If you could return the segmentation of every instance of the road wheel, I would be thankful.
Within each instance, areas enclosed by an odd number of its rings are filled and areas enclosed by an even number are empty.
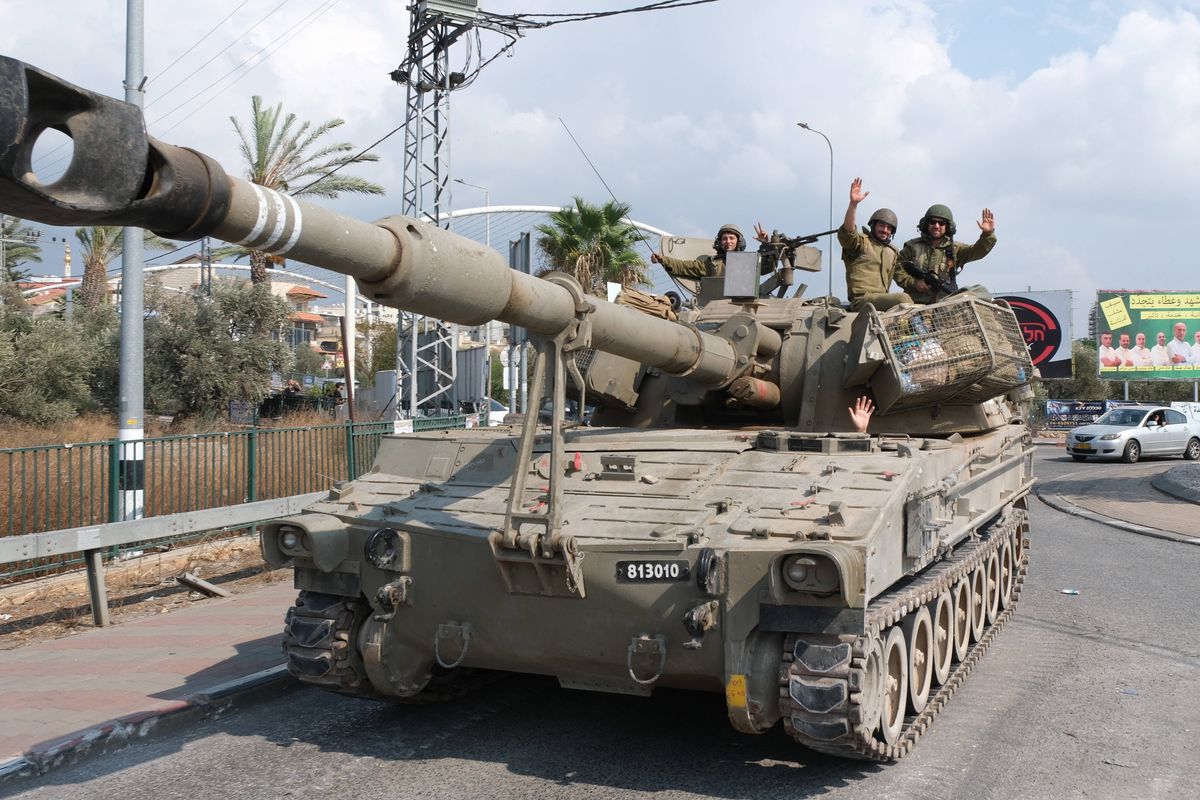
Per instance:
[[[933,604],[932,622],[933,640],[934,679],[938,685],[944,684],[949,678],[954,651],[954,603],[951,591],[944,591],[938,596]]]
[[[1015,585],[1014,580],[1015,574],[1014,555],[1011,540],[1007,539],[1001,544],[1000,555],[1000,563],[1001,575],[999,596],[1001,607],[1007,609],[1011,602]]]
[[[899,626],[892,626],[883,645],[883,705],[880,725],[882,737],[888,745],[895,744],[900,737],[908,701],[908,657],[904,634]]]
[[[1187,460],[1195,460],[1200,459],[1200,438],[1193,437],[1189,442],[1183,454],[1183,458]]]
[[[883,659],[882,641],[874,637],[864,660],[862,686],[860,697],[860,705],[862,716],[862,726],[868,736],[872,735],[878,727],[882,715],[884,688]]]
[[[1013,561],[1014,571],[1019,570],[1025,554],[1025,542],[1024,535],[1021,526],[1017,525],[1011,538],[1012,545]]]
[[[920,713],[926,706],[932,685],[936,658],[936,649],[930,612],[928,606],[922,606],[905,618],[902,625],[904,637],[908,644],[909,705],[913,713]]]
[[[970,595],[970,619],[971,639],[972,643],[978,643],[982,638],[986,627],[987,591],[987,577],[985,566],[981,564],[974,569],[969,577]]]
[[[1077,462],[1083,462],[1087,460],[1087,456],[1079,454],[1071,454],[1072,459]]]
[[[971,601],[970,576],[966,576],[956,583],[953,590],[954,606],[954,634],[953,639],[954,661],[961,661],[965,659],[970,645],[971,621]]]
[[[1140,459],[1141,451],[1140,444],[1135,440],[1131,440],[1126,446],[1123,453],[1122,460],[1126,463],[1137,463]]]
[[[986,620],[989,625],[994,624],[999,612],[1002,576],[999,552],[993,552],[989,557],[985,565],[985,606]]]

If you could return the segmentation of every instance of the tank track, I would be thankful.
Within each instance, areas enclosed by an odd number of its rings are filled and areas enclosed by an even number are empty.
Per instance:
[[[448,701],[462,696],[495,679],[496,673],[462,668],[447,671],[436,669],[428,685],[416,695],[405,697],[385,695],[375,690],[369,680],[355,644],[358,627],[372,611],[365,598],[353,598],[301,590],[295,604],[287,611],[282,645],[289,673],[304,683],[343,694],[417,705]]]
[[[1019,507],[1010,516],[967,541],[933,569],[875,599],[867,610],[864,635],[847,637],[792,634],[785,638],[781,678],[780,704],[786,730],[795,740],[811,749],[836,756],[880,762],[895,761],[909,753],[977,663],[1015,610],[1028,566],[1027,516]],[[1008,605],[997,612],[994,622],[987,626],[978,641],[972,643],[962,659],[952,663],[948,679],[938,687],[935,683],[924,709],[919,714],[907,715],[895,743],[883,742],[863,720],[870,716],[863,707],[868,655],[892,627],[902,625],[906,617],[931,602],[997,553],[1006,539],[1014,544],[1013,589]],[[793,685],[800,680],[810,687],[836,687],[833,707],[827,713],[815,714],[804,709],[794,695]],[[845,655],[840,659],[797,658],[797,644],[807,649],[813,645],[823,652]]]

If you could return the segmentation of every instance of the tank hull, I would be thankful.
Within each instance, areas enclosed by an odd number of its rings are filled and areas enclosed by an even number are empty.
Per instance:
[[[265,555],[277,565],[290,558],[277,544],[283,533],[301,526],[315,542],[328,529],[339,542],[338,553],[291,554],[302,599],[292,615],[303,617],[306,597],[336,598],[357,609],[336,641],[345,643],[354,667],[338,677],[334,659],[297,634],[289,637],[292,671],[303,680],[353,694],[418,699],[448,673],[482,670],[554,675],[565,687],[641,695],[661,686],[725,693],[731,721],[741,730],[761,732],[783,718],[796,739],[819,749],[867,758],[896,758],[904,747],[860,731],[862,710],[849,699],[860,696],[867,654],[924,607],[928,610],[963,577],[1008,547],[1003,608],[1015,604],[1024,562],[1022,507],[1032,481],[1030,440],[1024,426],[1017,424],[959,442],[868,437],[808,437],[781,445],[779,432],[581,430],[567,434],[565,445],[574,467],[564,481],[562,530],[571,543],[555,554],[504,545],[499,536],[519,443],[507,434],[480,430],[387,437],[371,472],[299,516],[271,523],[263,532]],[[534,515],[548,503],[548,452],[534,450],[523,508]],[[800,557],[837,569],[822,586],[789,580],[788,566]],[[936,690],[973,664],[978,645],[1008,618],[995,612]],[[826,651],[825,672],[817,676],[796,654]],[[814,685],[819,697],[841,700],[814,714]],[[379,558],[380,531],[389,531],[388,559]],[[613,461],[632,467],[618,476],[604,471]]]

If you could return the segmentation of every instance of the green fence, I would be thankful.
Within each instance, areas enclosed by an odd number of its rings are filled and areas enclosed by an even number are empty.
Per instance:
[[[321,491],[336,481],[355,478],[370,468],[383,436],[394,430],[391,422],[333,424],[301,428],[255,428],[230,432],[151,438],[142,441],[145,469],[144,506],[147,517],[225,506]],[[0,537],[101,524],[120,519],[120,455],[132,443],[116,441],[0,449]],[[465,427],[465,416],[418,419],[413,426],[417,430]],[[28,572],[32,565],[7,565]],[[14,573],[0,564],[0,575]]]

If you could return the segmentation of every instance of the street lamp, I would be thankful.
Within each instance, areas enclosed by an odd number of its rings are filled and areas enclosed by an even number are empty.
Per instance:
[[[829,194],[829,229],[833,231],[833,182],[834,158],[832,145],[828,137],[822,132],[803,122],[797,122],[798,126],[806,130],[820,135],[825,141],[829,149],[830,163]],[[831,233],[828,249],[828,297],[832,297],[833,253],[833,236]]]
[[[460,179],[454,179],[454,182],[469,187],[478,189],[484,192],[485,200],[485,209],[489,209],[485,213],[485,244],[490,247],[490,190],[485,187],[470,183]]]

